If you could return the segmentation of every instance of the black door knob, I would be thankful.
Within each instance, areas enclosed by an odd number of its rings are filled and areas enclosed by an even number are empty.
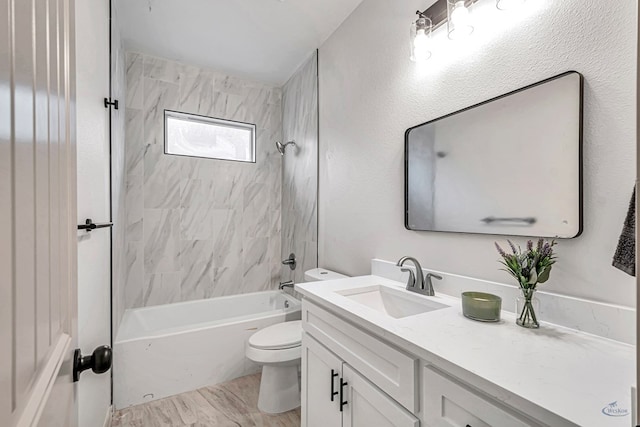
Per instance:
[[[105,373],[111,368],[112,362],[112,350],[108,345],[97,347],[90,356],[82,356],[80,349],[76,349],[74,353],[73,380],[74,382],[78,381],[81,373],[90,368],[94,373],[99,374]]]

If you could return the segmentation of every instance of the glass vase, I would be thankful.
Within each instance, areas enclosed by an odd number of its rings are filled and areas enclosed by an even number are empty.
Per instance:
[[[525,328],[536,329],[540,327],[536,314],[539,310],[539,300],[534,296],[535,292],[535,289],[527,289],[521,288],[522,295],[516,299],[516,317],[517,315],[516,324]]]

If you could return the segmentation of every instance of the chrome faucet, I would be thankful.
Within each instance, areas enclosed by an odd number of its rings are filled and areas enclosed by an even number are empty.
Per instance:
[[[280,282],[279,287],[280,290],[284,290],[285,287],[289,287],[293,289],[294,289],[294,282],[292,281],[287,281],[285,282]]]
[[[402,267],[406,261],[411,261],[414,265],[416,269],[416,273],[414,274],[413,270],[406,268],[401,268],[401,272],[409,272],[409,277],[408,282],[406,288],[407,290],[424,294],[424,281],[422,269],[420,264],[415,258],[404,256],[395,264],[399,267]]]
[[[401,268],[401,272],[409,272],[409,277],[406,289],[409,291],[415,292],[424,295],[431,296],[435,295],[432,282],[432,278],[442,280],[442,277],[438,275],[430,273],[427,274],[426,279],[423,275],[422,267],[416,259],[412,257],[404,256],[395,264],[399,267],[402,267],[406,261],[411,261],[414,265],[416,269],[415,275],[412,269],[406,268]]]

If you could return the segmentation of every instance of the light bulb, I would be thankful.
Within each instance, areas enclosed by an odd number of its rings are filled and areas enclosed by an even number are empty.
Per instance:
[[[411,60],[417,62],[423,62],[431,57],[431,53],[430,49],[432,25],[430,19],[421,16],[417,21],[413,22],[411,26]]]
[[[450,5],[449,32],[449,37],[452,39],[460,39],[470,35],[474,29],[469,11],[465,5],[465,1],[461,0]]]
[[[496,7],[500,10],[512,10],[517,8],[521,6],[525,3],[526,0],[497,0]]]
[[[466,25],[469,20],[469,12],[465,6],[464,1],[457,1],[454,6],[451,16],[452,21],[454,25]]]
[[[414,61],[419,62],[426,60],[431,56],[431,52],[429,50],[429,39],[424,29],[419,29],[414,39]]]

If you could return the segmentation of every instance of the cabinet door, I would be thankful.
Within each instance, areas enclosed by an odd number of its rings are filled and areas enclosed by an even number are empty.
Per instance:
[[[340,427],[342,423],[342,415],[339,409],[339,394],[340,380],[342,373],[342,361],[305,332],[302,342],[302,396],[301,421],[302,427]]]
[[[419,427],[419,420],[391,398],[359,374],[346,363],[343,367],[343,379],[345,383],[343,389],[343,401],[347,403],[343,405],[343,427]]]
[[[497,402],[493,402],[481,396],[455,379],[448,377],[443,373],[438,372],[430,367],[426,367],[423,374],[424,385],[423,394],[424,422],[431,427],[457,427],[461,426],[482,427],[529,427],[538,424],[525,419],[502,406]]]

